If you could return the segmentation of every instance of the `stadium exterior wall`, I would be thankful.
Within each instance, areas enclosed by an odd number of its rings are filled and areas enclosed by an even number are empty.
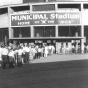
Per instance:
[[[24,1],[20,0],[20,4],[14,5],[1,6],[1,9],[5,9],[3,8],[8,9],[4,12],[1,12],[0,17],[0,19],[4,18],[3,19],[0,23],[0,28],[7,28],[7,29],[9,33],[9,37],[7,38],[11,39],[48,39],[46,38],[51,39],[63,39],[76,40],[80,40],[81,45],[81,49],[85,48],[84,47],[83,44],[85,43],[84,28],[84,26],[87,26],[88,24],[87,20],[85,23],[86,16],[87,17],[85,13],[87,13],[88,15],[87,11],[85,12],[84,10],[87,10],[86,6],[88,3],[87,1],[83,2],[84,1],[79,1],[73,2],[75,1],[69,2],[60,2],[62,1],[58,2],[52,2],[36,3],[28,3],[22,4],[23,2]],[[72,36],[64,37],[65,36],[62,37],[58,36],[58,26],[80,26],[80,36],[76,37],[70,37]],[[36,38],[34,35],[34,27],[37,27],[35,26],[39,27],[42,26],[40,27],[44,26],[42,27],[46,26],[44,27],[50,26],[54,26],[55,28],[55,36],[53,37],[44,37],[38,38],[38,37]],[[16,16],[14,15],[18,16],[17,15],[19,16],[23,14],[30,14],[28,15],[33,14],[31,15],[37,14],[38,16],[37,18],[35,17],[36,19],[31,20],[30,23],[29,22],[26,26],[25,24],[21,25],[14,25],[14,24],[17,23],[16,19],[12,21],[11,15],[12,16]],[[20,29],[22,26],[22,28],[25,27],[25,28],[28,27],[30,28],[30,36],[28,37],[24,37],[20,36],[18,37],[14,37],[14,31],[16,27]],[[75,12],[76,11],[72,12],[68,12],[68,10],[66,13],[66,9],[64,9],[64,13],[61,9],[62,12],[61,12],[58,10],[58,6],[62,4],[62,5],[66,4],[69,5],[67,4],[72,4],[73,6],[73,8],[76,4],[80,6],[79,7],[75,7],[79,10]],[[50,19],[49,18],[49,15],[52,15],[51,13],[56,13],[54,14],[53,15],[57,16],[56,12],[57,13],[62,13],[58,15],[58,16],[62,16],[61,20],[62,19],[64,22],[66,21],[67,23],[62,23],[63,24],[58,23],[60,19],[59,17],[58,20],[56,19],[58,18],[56,18],[53,20]],[[71,22],[69,23],[69,21],[72,20],[72,19],[70,19],[70,16],[73,16],[70,14],[76,14],[75,16],[77,17],[78,16],[80,17],[75,20],[73,18],[74,23],[73,21],[73,23]],[[46,24],[41,24],[41,20],[43,20],[44,21],[47,17],[51,22],[51,23],[47,23],[47,22],[46,20]],[[43,7],[44,4],[46,7],[43,9],[38,7],[39,6],[39,5]],[[37,6],[39,9],[41,11],[37,11],[33,8],[36,8]],[[65,19],[64,17],[67,17],[67,19],[69,18],[69,20],[68,22],[68,20],[66,20],[64,21],[63,19]],[[52,5],[50,9],[50,7],[51,6],[47,7],[47,4],[48,5]],[[53,6],[53,4],[55,8],[54,9],[52,8]],[[36,22],[39,22],[37,25]],[[43,17],[46,16],[47,16],[45,18]],[[52,23],[53,22],[55,21],[55,23]],[[39,13],[41,15],[38,15]],[[25,7],[26,9],[23,8]],[[77,22],[78,20],[78,23],[75,22]],[[46,9],[48,8],[48,10]],[[34,17],[33,15],[32,17]],[[13,24],[11,24],[12,22]]]

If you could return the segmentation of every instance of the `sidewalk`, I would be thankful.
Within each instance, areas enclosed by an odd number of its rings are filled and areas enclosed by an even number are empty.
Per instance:
[[[36,59],[30,62],[30,64],[39,63],[44,63],[51,62],[55,62],[68,61],[80,60],[84,60],[88,59],[88,54],[77,54],[67,55],[63,55],[55,54],[50,56],[49,56],[46,58],[44,58]],[[1,65],[1,60],[0,62],[0,67]]]
[[[66,61],[79,60],[83,60],[88,59],[88,54],[78,54],[66,55],[62,55],[54,54],[56,55],[47,56],[49,57],[45,58],[36,59],[30,62],[32,63],[30,64],[35,63],[41,63],[54,62]]]

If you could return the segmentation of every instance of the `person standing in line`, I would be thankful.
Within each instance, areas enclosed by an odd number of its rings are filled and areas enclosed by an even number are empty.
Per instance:
[[[18,52],[18,57],[17,64],[20,68],[22,65],[22,57],[23,51],[22,47],[19,47],[17,54]]]
[[[31,61],[33,60],[32,50],[32,47],[31,45],[29,56],[29,64],[30,62]]]
[[[36,60],[38,57],[38,50],[39,46],[37,45],[35,46],[36,52]]]
[[[14,51],[14,55],[15,61],[15,65],[17,65],[18,55],[18,46]]]
[[[9,56],[9,68],[13,68],[14,66],[15,57],[15,53],[14,53],[13,49],[10,49],[8,56]]]
[[[48,47],[49,51],[49,55],[51,55],[52,49],[51,43]]]
[[[81,53],[81,48],[79,44],[78,49],[78,53],[82,54]]]
[[[38,57],[40,60],[41,54],[41,47],[39,45],[38,52]]]
[[[72,52],[74,55],[75,51],[75,47],[76,46],[72,45]]]
[[[2,68],[5,69],[7,64],[8,58],[8,50],[6,46],[3,46],[2,51],[2,55],[1,53],[2,57]]]
[[[85,44],[84,49],[84,53],[87,53],[87,46]]]
[[[51,45],[52,49],[51,50],[51,54],[55,54],[55,49],[54,45]]]
[[[34,59],[37,59],[37,55],[38,49],[37,51],[36,47],[35,45],[34,50],[35,54]]]
[[[35,47],[34,45],[32,49],[34,50],[32,50],[33,54],[33,59],[36,59],[37,51],[35,48]]]
[[[41,50],[41,56],[43,59],[44,55],[44,47],[42,45]]]
[[[44,51],[44,57],[47,57],[48,55],[48,46],[46,44]]]
[[[24,48],[24,46],[22,42],[21,44],[20,48],[21,47],[23,51],[22,58],[22,64],[25,64],[25,51],[23,50]]]
[[[88,45],[86,46],[87,50],[87,54],[88,52]]]
[[[24,56],[25,62],[25,63],[29,63],[29,55],[30,49],[26,44],[23,49],[23,50],[25,54],[25,58]]]
[[[2,46],[0,44],[0,61],[2,61],[2,54],[1,56],[2,52]]]
[[[35,49],[34,45],[31,46],[30,54],[30,58],[29,58],[31,62],[34,58],[35,56]]]
[[[65,49],[65,54],[69,54],[69,49],[67,45]]]

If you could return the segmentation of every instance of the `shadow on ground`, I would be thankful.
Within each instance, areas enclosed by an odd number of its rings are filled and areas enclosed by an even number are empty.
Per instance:
[[[34,64],[30,64],[24,65],[21,67],[16,67],[12,69],[1,69],[1,66],[0,69],[0,88],[88,88],[88,60],[77,60],[79,61],[75,60],[77,61],[72,61],[58,62],[46,63]]]

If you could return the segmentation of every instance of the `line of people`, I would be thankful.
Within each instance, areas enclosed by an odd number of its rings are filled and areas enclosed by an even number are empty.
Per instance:
[[[14,46],[14,48],[12,45],[6,46],[1,46],[0,49],[0,55],[2,59],[2,67],[3,69],[8,68],[6,67],[13,68],[15,66],[21,67],[23,64],[27,64],[31,62],[31,61],[35,59],[39,59],[44,57],[48,57],[47,56],[52,54],[55,53],[55,47],[52,45],[43,45],[45,46],[38,45],[40,46],[36,45],[29,45],[26,43],[23,44],[24,43],[19,44],[18,46]]]
[[[73,45],[69,47],[68,46],[64,47],[62,46],[57,50],[57,54],[80,54],[85,53],[83,54],[88,53],[88,46],[84,46],[84,50],[82,52],[81,47],[80,45],[76,46]]]

